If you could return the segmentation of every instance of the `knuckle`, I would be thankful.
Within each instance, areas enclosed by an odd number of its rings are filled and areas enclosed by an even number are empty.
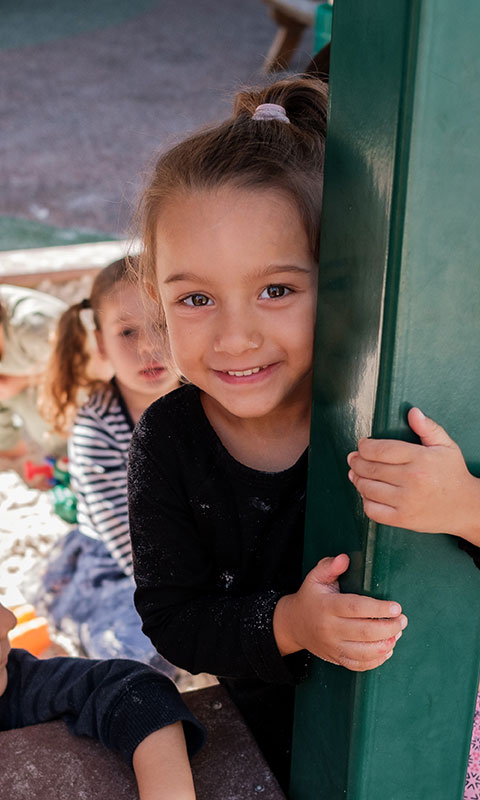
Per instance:
[[[346,605],[346,609],[351,616],[356,616],[358,612],[359,608],[359,603],[357,598],[353,595],[344,596],[347,598]]]
[[[386,457],[392,446],[391,442],[387,440],[370,440],[371,445],[370,449],[371,453],[371,457],[375,457],[376,460],[381,460]]]
[[[395,637],[390,637],[392,638],[385,639],[380,642],[378,647],[378,651],[379,655],[387,654],[395,645]]]
[[[379,477],[379,472],[382,466],[378,462],[374,461],[370,461],[365,467],[366,477],[374,480]]]

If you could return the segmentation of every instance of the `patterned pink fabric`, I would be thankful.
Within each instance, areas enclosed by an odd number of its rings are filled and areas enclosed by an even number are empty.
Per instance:
[[[468,765],[464,796],[464,800],[480,800],[480,691],[477,699],[472,738]]]

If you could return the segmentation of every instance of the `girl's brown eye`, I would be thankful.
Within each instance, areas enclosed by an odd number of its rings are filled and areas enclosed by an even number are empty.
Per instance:
[[[184,299],[184,303],[191,306],[197,306],[195,307],[204,306],[209,303],[209,299],[206,295],[200,294],[193,294]]]
[[[272,299],[284,297],[290,291],[287,287],[280,285],[270,285],[265,288],[260,296],[262,297],[266,295],[268,298]]]

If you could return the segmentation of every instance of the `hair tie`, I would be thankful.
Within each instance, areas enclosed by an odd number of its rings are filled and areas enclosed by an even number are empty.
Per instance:
[[[81,301],[80,305],[81,309],[90,309],[91,307],[90,299],[89,298],[85,298]]]
[[[265,103],[257,106],[253,115],[252,114],[252,119],[256,121],[264,121],[277,120],[285,123],[290,124],[290,121],[283,106],[273,103]]]

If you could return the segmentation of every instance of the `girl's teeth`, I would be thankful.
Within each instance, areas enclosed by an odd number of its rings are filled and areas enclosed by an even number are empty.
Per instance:
[[[227,375],[239,377],[248,376],[255,374],[259,372],[261,368],[257,368],[253,368],[248,370],[240,371],[227,371]]]

